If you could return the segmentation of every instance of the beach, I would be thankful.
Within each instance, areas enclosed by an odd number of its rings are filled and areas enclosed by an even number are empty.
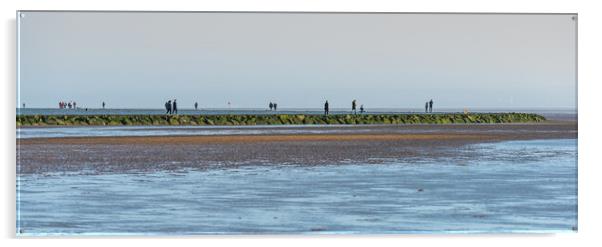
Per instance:
[[[534,123],[482,124],[328,125],[233,126],[76,126],[21,127],[17,129],[17,226],[20,236],[105,235],[292,234],[412,233],[450,232],[463,233],[538,232],[564,232],[577,230],[577,121],[558,119]]]
[[[18,139],[17,226],[20,236],[105,235],[291,234],[414,233],[568,232],[577,230],[577,151],[576,147],[577,125],[575,121],[547,121],[525,124],[308,126],[126,127],[83,127],[21,128]]]
[[[474,233],[509,232],[561,232],[577,230],[577,122],[563,118],[533,123],[485,124],[328,125],[232,126],[105,126],[21,127],[17,129],[18,213],[17,227],[21,236],[102,235],[292,234],[409,233],[450,232]]]
[[[577,139],[577,126],[575,121],[548,121],[543,123],[511,124],[479,124],[427,125],[389,125],[341,127],[319,127],[305,128],[301,126],[270,128],[263,127],[238,129],[237,134],[194,135],[194,129],[175,129],[168,127],[154,130],[173,131],[174,135],[144,135],[137,129],[131,129],[130,136],[101,136],[93,137],[85,136],[18,139],[18,157],[20,173],[31,174],[49,172],[76,172],[80,171],[113,173],[126,172],[188,169],[203,169],[260,165],[290,164],[311,166],[325,164],[382,163],[398,160],[438,159],[461,155],[457,150],[468,144],[518,140],[555,139]],[[186,135],[177,135],[178,130],[187,130]],[[219,131],[221,128],[212,128],[211,131]]]

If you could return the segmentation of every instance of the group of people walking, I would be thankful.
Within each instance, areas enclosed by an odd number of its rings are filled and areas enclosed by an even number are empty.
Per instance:
[[[77,109],[77,103],[74,101],[64,102],[66,101],[59,101],[58,106],[59,104],[59,109]],[[106,103],[103,101],[101,105],[102,105],[102,109],[105,109]],[[87,108],[82,108],[85,109],[87,111],[88,108],[86,107]],[[22,106],[25,107],[25,105]]]
[[[65,101],[60,101],[59,104],[59,109],[76,109],[77,105],[75,101],[63,102]]]
[[[357,110],[356,109],[357,103],[355,99],[352,102],[352,112],[355,114],[357,114]],[[363,104],[361,105],[360,106],[360,114],[364,113],[365,111],[364,112],[364,108]]]
[[[432,113],[433,104],[433,100],[431,98],[431,100],[426,102],[425,105],[425,113],[430,113],[428,112]]]
[[[433,109],[433,100],[431,99],[432,100],[426,102],[425,105],[425,112],[428,113],[432,113]],[[351,103],[351,111],[353,114],[357,114],[357,100],[354,99]],[[327,99],[324,104],[324,113],[325,115],[329,115],[330,111],[329,110],[329,103]],[[360,110],[360,114],[364,113],[365,111],[364,106],[362,105],[360,105],[359,112]]]
[[[174,101],[170,100],[165,103],[166,114],[177,114],[178,112],[177,106],[176,99],[172,100]],[[59,101],[59,109],[76,109],[78,104],[74,101],[64,102],[66,101]],[[433,113],[433,100],[425,101],[425,113]],[[351,111],[353,114],[357,114],[357,100],[353,99],[351,103]],[[324,104],[324,115],[330,115],[329,107],[329,103],[327,99]],[[269,102],[269,111],[276,111],[278,106],[277,103]],[[365,112],[364,106],[360,104],[359,110],[360,114]],[[198,110],[198,102],[195,102],[194,105],[195,110]],[[105,109],[106,104],[103,100],[102,105],[102,109]],[[25,108],[25,104],[23,102],[23,108]]]
[[[351,111],[353,114],[357,114],[357,100],[354,99],[352,102]],[[324,113],[325,115],[329,115],[329,103],[327,99],[326,102],[324,104]],[[364,113],[365,112],[363,104],[361,105],[360,106],[360,114]]]
[[[173,102],[170,100],[165,103],[166,114],[177,114],[177,106],[176,99],[174,99]],[[195,107],[198,106],[197,104]]]
[[[175,98],[172,102],[172,100],[168,100],[164,105],[165,106],[166,114],[177,114],[178,112],[177,102]],[[194,105],[195,110],[198,110],[198,102],[195,102]]]
[[[178,114],[176,99],[172,100],[174,101],[170,100],[165,103],[166,114]],[[425,102],[425,113],[432,113],[433,109],[433,100]],[[353,99],[351,103],[351,113],[357,114],[357,100]],[[330,115],[330,109],[328,100],[326,100],[324,104],[324,115]],[[277,103],[269,102],[269,111],[277,111]],[[363,104],[359,108],[359,113],[361,114],[365,113],[365,110]],[[75,108],[75,101],[72,105],[70,101],[66,106],[70,108],[72,107]],[[194,105],[195,110],[198,110],[198,102],[195,102]],[[60,105],[62,109],[65,104],[61,101]],[[103,110],[105,106],[105,102],[102,102]]]

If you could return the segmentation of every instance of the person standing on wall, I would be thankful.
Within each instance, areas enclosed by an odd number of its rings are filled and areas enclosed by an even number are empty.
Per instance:
[[[432,98],[429,102],[429,110],[432,114],[433,108],[433,102]]]
[[[165,103],[166,113],[167,114],[171,114],[171,100],[169,100],[169,101]]]
[[[326,101],[324,105],[324,111],[325,115],[328,115],[329,113],[329,104],[327,100]]]
[[[352,110],[353,114],[354,114],[358,113],[356,111],[356,102],[355,98],[352,102]]]
[[[176,99],[174,99],[172,105],[172,114],[177,114],[177,106]]]

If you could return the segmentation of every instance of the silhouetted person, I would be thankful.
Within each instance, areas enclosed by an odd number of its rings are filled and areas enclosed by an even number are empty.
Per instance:
[[[76,102],[73,102],[73,108],[76,109]]]
[[[433,108],[433,101],[432,98],[429,102],[429,112],[431,112],[432,114]]]
[[[352,111],[355,115],[357,113],[356,110],[356,101],[355,98],[352,102]]]
[[[329,104],[327,100],[326,101],[324,105],[324,109],[325,115],[328,115],[329,113]]]
[[[169,101],[165,103],[166,113],[167,114],[171,114],[171,100],[169,100]]]
[[[177,114],[177,105],[176,100],[175,98],[172,104],[172,114]]]
[[[274,110],[275,111],[277,111],[277,104],[275,103],[273,104]]]
[[[269,102],[269,106],[270,112],[273,108],[274,104],[271,102]]]
[[[360,107],[360,113],[364,113],[364,108],[362,104]]]
[[[197,109],[198,111],[198,102],[195,102],[194,106],[196,111]]]
[[[426,102],[425,105],[425,113],[428,113],[429,111],[429,102]]]
[[[23,103],[22,106],[22,108],[25,108],[25,103]]]
[[[69,109],[73,108],[72,107],[72,103],[70,102],[67,104]]]
[[[102,104],[102,108],[105,109],[105,102],[103,100]]]

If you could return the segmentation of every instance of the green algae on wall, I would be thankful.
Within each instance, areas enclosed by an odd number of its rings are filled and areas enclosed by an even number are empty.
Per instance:
[[[523,113],[472,113],[468,114],[456,113],[448,114],[369,114],[353,115],[349,114],[327,115],[294,115],[284,114],[262,115],[21,115],[16,117],[16,126],[85,126],[89,125],[98,126],[160,125],[182,125],[192,126],[215,125],[314,125],[318,124],[325,125],[338,124],[342,125],[363,124],[450,124],[473,123],[513,123],[540,122],[546,120],[542,115]]]

